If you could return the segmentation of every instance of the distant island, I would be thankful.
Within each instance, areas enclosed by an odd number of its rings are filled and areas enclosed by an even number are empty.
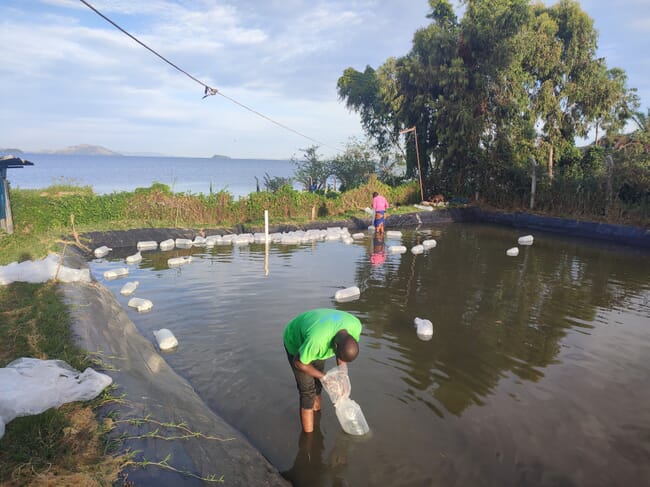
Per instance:
[[[216,154],[211,157],[213,159],[231,159],[231,157],[224,155],[223,155]]]
[[[24,151],[17,148],[0,148],[0,153],[11,154],[22,154],[26,153],[39,154],[76,155],[80,155],[91,156],[95,155],[108,156],[122,156],[122,154],[98,145],[80,144],[81,145],[70,146],[62,149],[52,150]]]
[[[90,156],[94,155],[111,156],[121,156],[122,154],[116,152],[101,146],[84,144],[72,146],[57,150],[45,151],[44,152],[52,154],[69,155],[83,155]]]

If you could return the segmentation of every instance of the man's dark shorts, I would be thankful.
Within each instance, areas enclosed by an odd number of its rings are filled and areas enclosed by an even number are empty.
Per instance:
[[[321,394],[322,389],[322,385],[320,381],[297,369],[293,366],[294,356],[287,351],[285,346],[285,351],[295,378],[300,397],[300,407],[303,409],[313,409],[315,397]],[[310,363],[318,370],[324,373],[325,364],[325,360],[317,360]]]

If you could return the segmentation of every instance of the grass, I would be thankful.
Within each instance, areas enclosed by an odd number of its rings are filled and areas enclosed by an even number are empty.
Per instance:
[[[123,460],[107,453],[105,440],[108,426],[96,420],[93,401],[86,403],[68,403],[57,409],[50,409],[40,414],[16,418],[7,424],[4,437],[0,439],[0,484],[4,486],[47,485],[57,486],[74,485],[95,486],[110,485],[117,479]],[[22,357],[63,360],[79,370],[83,370],[92,364],[86,354],[74,344],[70,324],[70,316],[54,282],[42,284],[16,283],[0,287],[0,366],[4,367],[13,360]]]

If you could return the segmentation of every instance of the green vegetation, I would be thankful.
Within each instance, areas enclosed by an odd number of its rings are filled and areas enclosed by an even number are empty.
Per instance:
[[[337,82],[338,93],[349,109],[359,114],[365,132],[380,153],[405,145],[407,176],[414,177],[420,172],[425,182],[425,196],[440,193],[480,200],[484,204],[504,208],[533,209],[557,215],[647,225],[650,208],[650,127],[644,114],[638,111],[640,104],[635,88],[628,88],[624,70],[607,67],[604,59],[596,57],[597,33],[590,18],[575,0],[561,0],[550,6],[526,0],[475,0],[464,2],[464,17],[458,18],[449,0],[429,0],[431,23],[415,32],[411,51],[403,57],[388,59],[375,70],[369,65],[363,72],[347,67]],[[540,163],[535,194],[531,196],[531,160]],[[594,151],[576,149],[576,138],[593,138]],[[638,129],[628,135],[619,135],[628,121],[635,121]],[[400,132],[416,127],[417,146],[410,131],[402,143]],[[417,163],[416,146],[422,163],[419,171]]]
[[[108,427],[97,423],[93,408],[101,402],[101,398],[86,404],[70,403],[56,409],[50,409],[39,415],[19,417],[7,424],[5,435],[0,441],[0,485],[109,485],[116,479],[123,459],[107,455],[104,439]],[[69,314],[54,283],[38,284],[15,283],[7,286],[0,286],[0,367],[5,367],[9,362],[24,356],[45,359],[61,359],[81,371],[91,365],[91,361],[72,341]]]
[[[323,191],[309,192],[298,191],[285,184],[278,186],[274,192],[268,191],[254,192],[235,201],[230,193],[223,191],[207,195],[197,194],[172,193],[167,185],[156,183],[149,188],[140,188],[130,192],[96,195],[87,188],[70,186],[49,188],[42,190],[11,190],[15,233],[0,237],[0,265],[15,261],[33,260],[44,257],[48,251],[57,251],[61,243],[77,243],[75,236],[86,231],[116,230],[132,228],[155,227],[230,228],[236,225],[259,226],[264,223],[264,210],[268,210],[270,220],[275,223],[303,223],[311,220],[313,211],[316,218],[324,220],[354,216],[364,217],[363,209],[370,206],[373,191],[378,191],[386,195],[393,205],[407,205],[419,200],[417,184],[411,183],[394,188],[383,184],[371,176],[367,184],[346,192]]]

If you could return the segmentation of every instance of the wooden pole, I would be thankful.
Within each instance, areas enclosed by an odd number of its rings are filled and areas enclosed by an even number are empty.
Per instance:
[[[536,190],[536,182],[537,176],[536,171],[537,163],[534,157],[530,156],[531,170],[531,188],[530,205],[530,209],[533,210],[534,206]]]
[[[6,230],[8,234],[12,234],[14,230],[11,208],[9,196],[9,189],[8,180],[5,178],[0,178],[0,182],[2,186],[0,189],[2,192],[2,198],[0,198],[4,207],[2,222],[2,227]]]
[[[424,196],[422,178],[422,174],[419,154],[419,150],[416,126],[411,127],[411,128],[400,131],[400,134],[402,134],[410,132],[414,132],[415,142],[416,156],[418,167],[418,171],[419,181],[421,196],[421,200],[424,201]]]
[[[414,126],[413,128],[415,139],[416,156],[417,160],[418,168],[419,181],[421,193],[421,200],[424,201],[424,194],[423,189],[422,174],[419,154],[418,141],[416,127]]]

